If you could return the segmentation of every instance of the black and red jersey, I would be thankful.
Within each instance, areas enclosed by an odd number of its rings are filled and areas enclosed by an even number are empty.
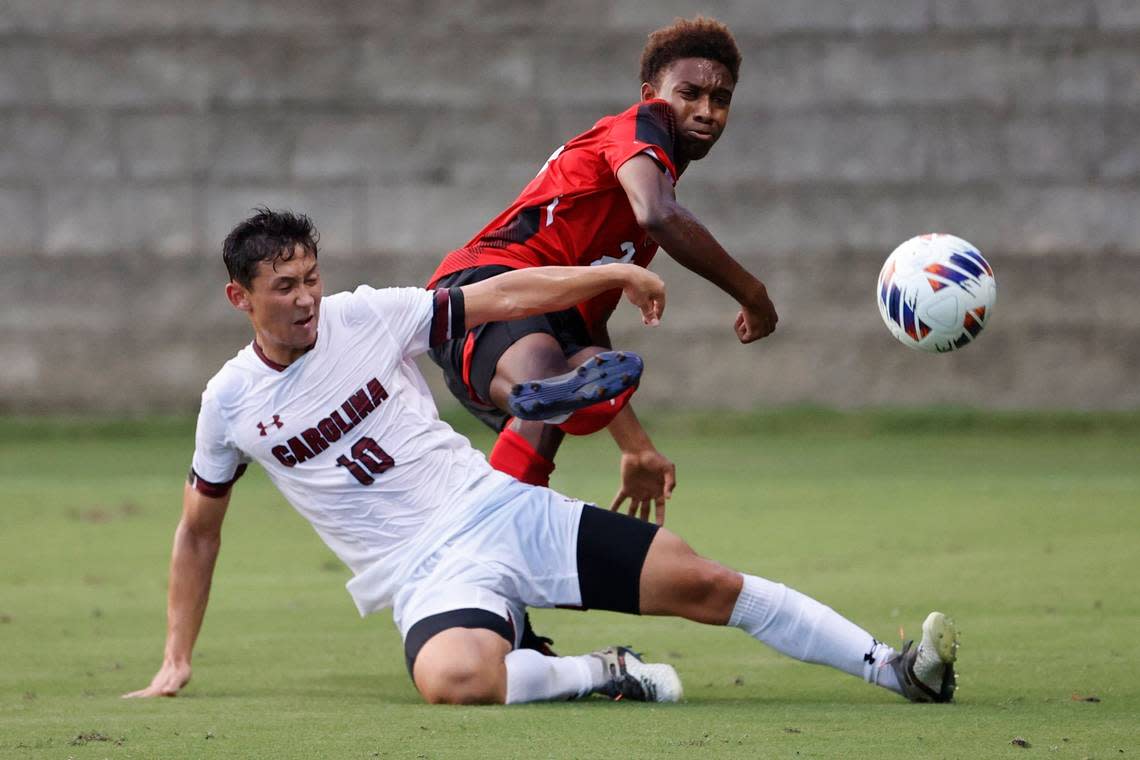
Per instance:
[[[632,157],[644,153],[654,158],[675,184],[677,176],[674,159],[675,126],[672,110],[664,99],[641,102],[619,114],[603,117],[591,128],[557,149],[509,208],[502,212],[464,246],[449,253],[428,281],[431,288],[443,276],[476,266],[499,265],[517,268],[552,265],[590,265],[615,262],[631,262],[647,267],[658,247],[636,221],[628,197],[615,176],[618,169]],[[604,321],[620,299],[620,290],[601,295],[578,307],[589,325]]]

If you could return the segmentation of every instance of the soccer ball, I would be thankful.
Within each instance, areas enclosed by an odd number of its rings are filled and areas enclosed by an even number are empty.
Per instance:
[[[932,233],[911,238],[896,248],[887,259],[878,277],[877,296],[880,313],[891,334],[900,342],[913,349],[941,353],[958,350],[975,340],[991,316],[996,297],[996,283],[991,266],[973,245],[953,235]]]

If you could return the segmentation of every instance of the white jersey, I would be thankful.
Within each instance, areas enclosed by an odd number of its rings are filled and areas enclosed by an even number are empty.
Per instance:
[[[192,484],[206,495],[223,495],[251,459],[258,462],[294,508],[311,523],[322,539],[355,574],[347,586],[363,615],[389,605],[395,590],[414,565],[478,518],[477,508],[513,480],[491,468],[484,456],[440,419],[426,383],[410,358],[463,331],[462,296],[457,289],[432,291],[415,288],[375,289],[362,285],[353,292],[331,295],[321,300],[317,339],[314,347],[289,366],[274,365],[253,343],[242,350],[211,379],[202,397],[191,475]]]

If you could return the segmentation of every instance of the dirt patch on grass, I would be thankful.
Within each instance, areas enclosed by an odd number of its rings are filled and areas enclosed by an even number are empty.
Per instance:
[[[120,737],[115,739],[99,731],[89,731],[77,735],[68,743],[72,746],[83,746],[90,743],[99,742],[108,742],[112,743],[116,746],[122,746],[126,741],[125,737]]]

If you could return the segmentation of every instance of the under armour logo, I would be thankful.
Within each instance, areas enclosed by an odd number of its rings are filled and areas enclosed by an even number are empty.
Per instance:
[[[871,650],[864,654],[863,661],[869,664],[875,664],[875,659],[874,654],[875,650],[880,644],[877,639],[872,638],[872,646]]]
[[[259,428],[261,437],[266,437],[268,434],[268,425],[272,425],[278,428],[282,428],[283,424],[279,415],[274,414],[271,422],[267,424],[260,422],[257,423],[257,427]]]

